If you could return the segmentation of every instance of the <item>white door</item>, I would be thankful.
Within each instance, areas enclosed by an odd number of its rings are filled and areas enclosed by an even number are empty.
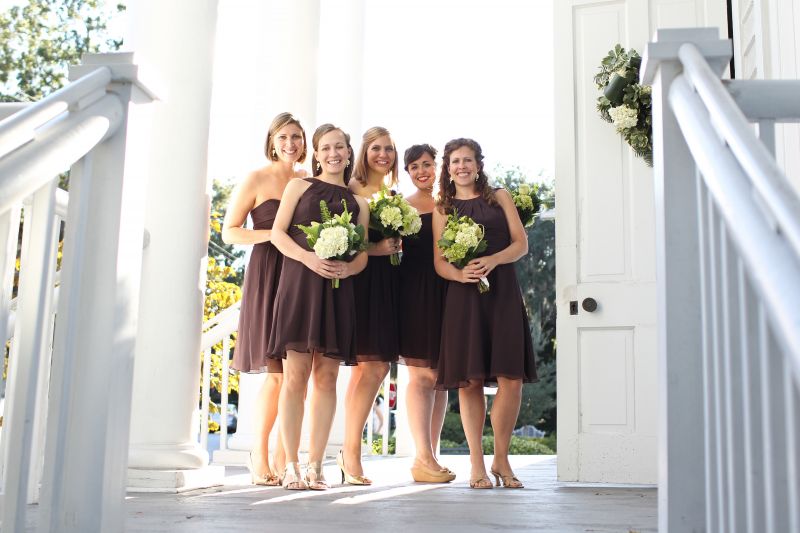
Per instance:
[[[558,477],[563,481],[657,483],[657,427],[655,233],[652,171],[629,150],[609,124],[600,119],[595,109],[598,93],[592,80],[601,60],[616,43],[643,53],[645,45],[657,27],[717,26],[726,31],[725,0],[556,0],[554,4],[555,32],[556,213],[558,416]],[[593,312],[584,311],[583,304],[589,297],[598,304]]]

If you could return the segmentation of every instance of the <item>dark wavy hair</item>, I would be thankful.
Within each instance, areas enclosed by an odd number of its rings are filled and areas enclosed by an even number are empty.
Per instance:
[[[293,124],[300,128],[303,141],[303,150],[297,162],[303,163],[307,155],[307,143],[305,130],[297,119],[289,112],[284,112],[276,116],[273,120],[269,128],[265,143],[264,153],[270,161],[278,161],[278,156],[273,154],[274,144],[274,137],[280,129],[288,125]]]
[[[455,186],[450,177],[450,155],[456,150],[463,147],[473,150],[478,168],[478,177],[475,183],[475,191],[491,205],[497,204],[494,191],[489,185],[489,179],[484,170],[484,157],[480,145],[474,140],[467,138],[459,138],[449,141],[445,146],[442,157],[442,166],[439,179],[439,196],[438,203],[440,212],[447,214],[453,212],[453,201],[456,191]]]
[[[356,161],[356,165],[353,171],[353,176],[362,186],[366,186],[368,173],[367,152],[369,146],[379,138],[383,136],[387,136],[392,140],[392,144],[395,154],[395,158],[391,173],[390,187],[398,184],[398,170],[397,149],[389,131],[385,127],[375,126],[367,130],[362,137],[362,141]]]
[[[344,183],[348,184],[350,180],[354,164],[353,150],[350,141],[350,136],[340,128],[330,123],[326,123],[318,127],[315,131],[312,137],[312,146],[315,153],[318,149],[321,137],[333,131],[338,131],[342,133],[345,139],[346,144],[350,151],[349,160],[349,165],[345,166],[344,177]],[[317,176],[321,174],[321,168],[318,168],[318,162],[315,154],[312,154],[312,175]]]
[[[406,150],[404,154],[404,170],[408,172],[408,166],[413,162],[417,160],[426,153],[430,155],[435,161],[437,150],[429,144],[419,144],[417,145],[413,145]]]

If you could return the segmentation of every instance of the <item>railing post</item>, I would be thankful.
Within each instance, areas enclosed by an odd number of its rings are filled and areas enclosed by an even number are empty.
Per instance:
[[[119,99],[123,115],[122,127],[71,167],[70,200],[67,218],[55,345],[52,367],[39,525],[39,531],[80,532],[122,531],[131,401],[131,390],[142,250],[145,176],[140,163],[147,158],[140,151],[147,134],[146,107],[134,104],[150,102],[149,92],[139,81],[132,54],[85,55],[83,65],[70,70],[72,79],[103,64],[112,71],[112,81],[107,90]]]
[[[648,43],[642,67],[643,83],[652,84],[653,131],[657,253],[659,392],[659,530],[664,531],[702,531],[706,528],[704,481],[705,463],[703,451],[703,380],[700,277],[698,239],[698,220],[694,162],[668,102],[670,84],[682,71],[678,57],[678,46],[691,41],[710,53],[717,64],[722,64],[717,29],[702,28],[687,30],[657,30],[654,42]]]

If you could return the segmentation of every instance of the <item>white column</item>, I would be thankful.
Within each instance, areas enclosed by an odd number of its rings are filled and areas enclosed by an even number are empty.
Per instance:
[[[238,415],[236,432],[230,436],[226,450],[216,450],[213,454],[213,460],[214,464],[237,465],[246,464],[247,455],[252,448],[255,441],[255,422],[254,418],[255,404],[258,399],[258,393],[267,375],[266,373],[258,374],[239,373]],[[277,422],[270,436],[270,451],[275,449],[277,430]]]
[[[333,123],[348,132],[357,151],[362,131],[362,82],[365,4],[364,0],[342,0],[335,2],[323,2],[320,7],[319,39],[316,82],[316,115],[318,123]],[[341,367],[337,383],[337,408],[326,453],[333,456],[342,446],[344,441],[345,395],[351,372],[350,367]]]
[[[339,0],[335,2],[326,2],[321,5],[319,37],[319,47],[317,79],[317,118],[320,123],[332,123],[343,128],[352,138],[357,149],[364,125],[362,121],[362,100],[363,86],[362,81],[364,38],[365,0]],[[391,76],[387,73],[387,84]]]
[[[152,133],[150,138],[145,226],[149,234],[149,243],[143,257],[134,383],[129,464],[129,487],[171,491],[221,482],[223,468],[206,469],[209,454],[196,443],[196,411],[198,407],[200,376],[200,339],[205,281],[209,202],[206,173],[213,56],[218,1],[172,0],[168,2],[148,1],[133,3],[129,9],[130,32],[126,37],[126,47],[132,48],[161,83],[162,101],[155,106]]]

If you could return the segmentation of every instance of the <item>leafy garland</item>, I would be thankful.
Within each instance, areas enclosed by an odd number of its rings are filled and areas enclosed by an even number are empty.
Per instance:
[[[627,51],[618,43],[601,61],[600,72],[594,76],[595,85],[604,93],[597,99],[597,109],[602,119],[615,125],[616,130],[631,147],[636,155],[644,159],[648,166],[653,165],[651,86],[638,84],[641,58],[635,50]]]

